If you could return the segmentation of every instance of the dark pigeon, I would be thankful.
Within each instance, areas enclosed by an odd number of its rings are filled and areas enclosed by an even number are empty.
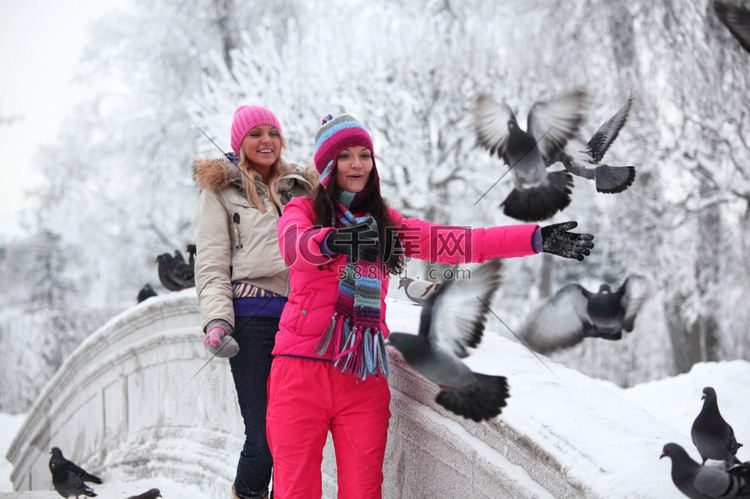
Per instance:
[[[750,53],[750,10],[729,2],[716,0],[714,3],[714,8],[717,15],[744,49]]]
[[[139,292],[137,298],[138,303],[140,303],[151,297],[157,296],[158,295],[151,285],[148,282]]]
[[[729,473],[733,475],[747,479],[750,479],[750,461],[745,461],[747,462],[732,465],[727,471]]]
[[[737,450],[743,445],[737,443],[733,429],[722,417],[719,410],[716,391],[711,387],[704,387],[703,392],[703,407],[694,421],[691,430],[691,438],[703,460],[702,464],[711,459],[724,461],[727,468],[741,463],[736,457]]]
[[[49,462],[49,468],[52,475],[53,486],[60,495],[66,498],[74,495],[77,499],[81,494],[92,498],[98,495],[84,482],[89,482],[101,484],[102,480],[98,477],[87,472],[71,461],[67,460],[63,455],[61,450],[57,447],[53,447],[50,453],[52,456]]]
[[[174,258],[170,253],[165,253],[157,256],[158,268],[158,273],[161,284],[169,291],[179,291],[186,288],[184,286],[174,280],[172,276],[172,269],[176,263]]]
[[[481,341],[486,321],[487,306],[500,284],[500,260],[492,260],[471,271],[471,278],[447,280],[439,290],[427,298],[422,308],[418,335],[394,332],[389,334],[387,343],[399,350],[410,367],[440,388],[436,402],[454,413],[477,422],[497,416],[505,405],[509,395],[506,377],[474,373],[460,359],[468,356],[467,347],[477,347]]]
[[[567,143],[565,150],[558,153],[553,160],[561,162],[569,172],[575,175],[595,181],[597,191],[604,193],[618,193],[627,189],[634,181],[636,174],[634,166],[610,166],[601,162],[608,149],[617,137],[626,120],[633,101],[632,95],[621,109],[603,124],[587,143],[583,144],[577,140],[572,140]]]
[[[541,353],[548,353],[558,349],[573,346],[589,336],[612,340],[622,339],[622,331],[631,332],[638,312],[648,296],[650,286],[647,278],[638,274],[630,274],[618,289],[613,291],[608,284],[602,284],[598,292],[593,293],[577,283],[568,284],[563,287],[532,314],[520,334],[525,343],[534,350]]]
[[[400,279],[399,284],[399,290],[402,286],[406,295],[414,304],[422,305],[427,298],[441,287],[441,284],[427,280],[417,280],[405,277]]]
[[[539,221],[547,219],[568,206],[573,182],[568,171],[548,172],[547,166],[555,155],[564,148],[568,140],[576,136],[583,118],[586,105],[586,94],[580,91],[569,93],[548,101],[537,101],[528,114],[526,132],[521,129],[511,108],[506,103],[500,104],[485,95],[478,99],[474,113],[478,142],[493,154],[497,154],[509,167],[513,175],[514,188],[501,205],[506,215],[522,221]]]
[[[126,499],[154,499],[158,497],[162,497],[159,488],[153,488],[143,493],[138,495],[131,496]]]
[[[175,254],[169,274],[169,277],[175,282],[183,287],[182,289],[193,287],[195,286],[194,263],[193,254],[190,253],[191,263],[185,262],[183,255],[179,250],[175,250]]]
[[[750,486],[746,479],[732,475],[723,470],[710,466],[702,466],[691,458],[683,447],[675,443],[667,443],[663,448],[663,452],[660,458],[667,457],[671,458],[672,462],[671,476],[674,484],[683,494],[692,499],[707,499],[731,497],[750,497]]]

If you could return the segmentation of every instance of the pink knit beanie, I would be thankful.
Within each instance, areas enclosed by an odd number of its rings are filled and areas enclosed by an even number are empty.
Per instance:
[[[239,149],[244,138],[252,128],[262,125],[269,125],[277,128],[280,132],[282,131],[280,123],[274,114],[269,110],[260,106],[252,106],[242,105],[235,111],[231,129],[231,146],[234,152],[239,155]]]

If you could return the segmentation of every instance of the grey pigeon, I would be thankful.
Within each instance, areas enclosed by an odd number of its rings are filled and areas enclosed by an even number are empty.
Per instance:
[[[727,468],[733,465],[742,463],[736,457],[737,450],[743,445],[737,443],[733,429],[723,418],[719,411],[716,390],[711,387],[704,387],[702,396],[703,404],[702,409],[694,421],[691,430],[691,438],[703,460],[702,464],[711,459],[724,461]]]
[[[158,295],[151,285],[148,282],[139,292],[137,298],[137,302],[140,303],[151,297],[157,296]]]
[[[750,53],[750,10],[729,2],[716,0],[714,3],[714,8],[717,15],[744,49]]]
[[[577,283],[570,283],[561,288],[531,315],[527,323],[521,331],[520,336],[529,347],[540,353],[548,353],[558,349],[573,346],[589,336],[612,340],[622,339],[622,331],[631,332],[638,312],[648,295],[650,286],[647,278],[638,274],[630,274],[617,290],[612,290],[608,284],[602,284],[597,292],[593,293]]]
[[[669,457],[672,461],[671,475],[673,483],[686,496],[693,499],[708,499],[730,497],[750,497],[750,486],[746,479],[732,475],[723,470],[710,466],[702,466],[691,458],[683,447],[675,443],[667,443],[663,448],[663,452],[660,458]]]
[[[143,493],[138,495],[131,496],[126,499],[154,499],[158,497],[162,497],[159,488],[153,488]]]
[[[419,305],[423,305],[424,301],[432,294],[438,290],[442,285],[438,283],[427,280],[416,280],[412,278],[405,277],[400,279],[399,284],[399,289],[403,288],[406,295],[410,300]]]
[[[477,347],[481,341],[486,321],[487,306],[500,284],[500,260],[492,260],[471,271],[470,278],[448,280],[433,294],[426,299],[421,314],[418,335],[393,332],[388,335],[387,343],[399,350],[410,367],[441,389],[436,398],[436,402],[454,413],[477,422],[497,416],[505,405],[508,394],[507,379],[503,376],[496,376],[474,373],[460,359],[468,356],[467,347]]]
[[[610,166],[601,162],[608,149],[617,137],[620,130],[626,122],[633,100],[632,95],[625,104],[608,120],[602,125],[585,145],[576,139],[568,142],[564,151],[560,151],[553,160],[561,162],[570,173],[595,181],[597,191],[604,193],[618,193],[627,189],[634,181],[636,175],[634,166]]]
[[[97,494],[83,481],[101,484],[102,480],[98,477],[87,472],[71,461],[67,460],[63,455],[61,450],[57,447],[53,447],[50,453],[52,456],[49,462],[49,468],[52,475],[52,480],[55,490],[62,496],[66,498],[73,496],[77,498],[82,495],[94,498]]]
[[[567,171],[547,172],[547,166],[555,155],[564,148],[568,140],[576,136],[583,119],[587,100],[585,92],[577,91],[546,101],[535,102],[528,115],[526,131],[521,129],[511,108],[506,103],[500,104],[487,96],[479,97],[474,112],[478,140],[481,145],[504,160],[513,174],[514,188],[501,205],[506,215],[522,221],[538,221],[547,219],[569,205],[573,177]]]

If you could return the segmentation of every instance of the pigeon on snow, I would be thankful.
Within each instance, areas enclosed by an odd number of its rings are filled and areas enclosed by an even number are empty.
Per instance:
[[[693,499],[706,499],[732,497],[750,497],[750,485],[746,479],[731,474],[712,466],[702,466],[691,458],[683,447],[675,443],[667,443],[663,448],[663,452],[660,458],[669,457],[672,461],[671,475],[673,483],[686,496]]]
[[[174,280],[171,274],[172,272],[172,267],[176,264],[175,259],[170,253],[163,253],[157,257],[158,266],[157,268],[160,281],[163,286],[170,291],[179,291],[186,288],[184,286]]]
[[[750,53],[750,10],[729,2],[717,0],[714,3],[714,8],[717,15],[722,21],[732,34],[746,51]]]
[[[626,122],[633,99],[632,95],[625,104],[608,120],[602,125],[586,144],[582,144],[579,140],[575,139],[568,142],[564,151],[560,151],[553,160],[553,162],[560,161],[570,173],[585,178],[594,180],[598,192],[607,193],[618,193],[624,191],[633,183],[636,174],[634,166],[612,166],[605,164],[600,164],[609,147],[618,135],[620,130]]]
[[[467,347],[477,347],[481,341],[486,321],[486,307],[500,284],[500,260],[492,260],[473,270],[470,278],[448,280],[434,293],[426,299],[420,315],[419,335],[391,332],[385,342],[399,350],[411,368],[441,388],[435,402],[454,413],[477,422],[497,416],[506,404],[506,399],[509,395],[506,377],[474,373],[460,359],[468,356]]]
[[[175,254],[169,275],[172,280],[186,288],[193,287],[195,286],[194,266],[194,252],[192,252],[193,245],[189,245],[187,250],[191,251],[189,256],[190,260],[189,263],[185,261],[183,255],[179,250],[175,250]]]
[[[583,118],[586,105],[586,94],[580,91],[562,95],[552,100],[535,102],[528,115],[526,132],[521,129],[511,108],[506,103],[500,104],[487,96],[480,97],[476,104],[474,115],[479,143],[505,161],[513,174],[514,188],[501,205],[506,215],[522,221],[541,221],[550,217],[570,204],[572,177],[568,171],[548,172],[547,166],[556,154],[564,148],[568,140],[576,136]]]
[[[727,468],[733,465],[742,464],[736,457],[737,450],[743,445],[737,443],[733,429],[722,417],[719,411],[716,390],[711,387],[704,387],[703,392],[703,407],[694,421],[691,430],[691,438],[703,460],[702,465],[709,459],[721,460],[725,462]]]
[[[644,276],[631,273],[617,290],[612,290],[608,284],[602,284],[598,292],[593,293],[577,283],[571,283],[564,286],[548,300],[531,316],[520,335],[526,344],[537,352],[546,353],[562,348],[573,346],[587,337],[595,337],[613,340],[622,339],[622,330],[632,332],[636,316],[649,293],[649,282]]]
[[[148,282],[139,292],[137,298],[137,302],[140,303],[151,297],[157,296],[158,295],[151,285]]]
[[[101,484],[102,480],[98,477],[87,472],[71,461],[67,460],[63,455],[61,450],[57,447],[53,447],[50,453],[52,456],[49,462],[49,468],[52,475],[52,480],[55,490],[62,496],[66,498],[74,495],[77,499],[81,494],[92,498],[97,495],[85,482],[89,482]]]
[[[403,287],[407,297],[416,304],[423,305],[424,301],[432,294],[438,290],[442,285],[438,283],[427,280],[416,280],[412,278],[405,277],[400,279],[399,284],[399,289]]]
[[[128,499],[155,499],[162,496],[158,488],[153,488],[141,494],[129,497]]]

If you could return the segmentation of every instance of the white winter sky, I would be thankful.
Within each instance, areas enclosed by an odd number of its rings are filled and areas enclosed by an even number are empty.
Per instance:
[[[10,126],[0,124],[0,216],[12,214],[31,207],[24,193],[42,183],[41,168],[54,168],[54,158],[43,158],[44,146],[55,140],[66,114],[79,99],[79,91],[72,83],[73,71],[89,35],[88,26],[116,7],[127,5],[129,0],[0,0],[0,109],[2,117],[16,116],[20,118]]]

